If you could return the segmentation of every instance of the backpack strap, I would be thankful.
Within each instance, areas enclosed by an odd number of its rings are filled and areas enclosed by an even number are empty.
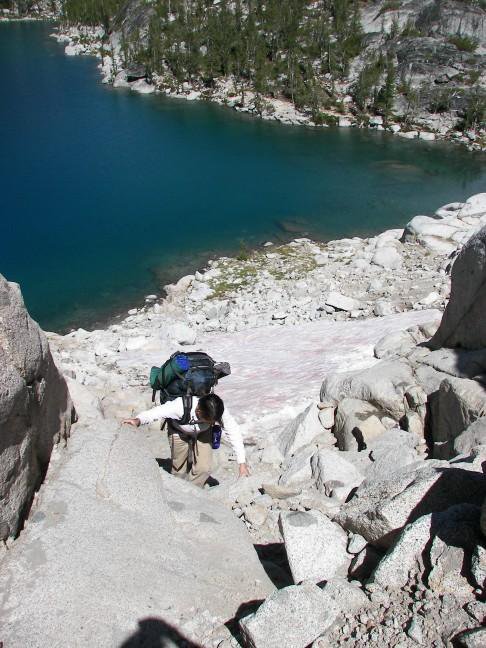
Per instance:
[[[182,419],[174,419],[170,418],[166,419],[169,435],[175,432],[181,435],[181,437],[192,438],[196,438],[198,434],[195,427],[196,421],[191,418],[192,402],[192,395],[184,395],[182,397],[184,409]],[[182,426],[186,426],[191,424],[195,428],[193,432],[182,429]]]
[[[193,398],[191,394],[183,394],[182,398],[184,409],[182,420],[181,418],[178,424],[182,425],[186,425],[190,422],[192,406],[193,402]]]

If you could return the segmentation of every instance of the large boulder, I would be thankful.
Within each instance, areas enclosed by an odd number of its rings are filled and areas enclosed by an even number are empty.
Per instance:
[[[319,419],[319,410],[314,404],[310,404],[307,408],[288,424],[277,439],[278,448],[284,457],[293,454],[301,447],[310,443],[318,435],[324,431],[321,423]]]
[[[374,354],[376,358],[383,359],[395,356],[402,356],[409,352],[417,343],[417,341],[409,331],[396,331],[386,335],[377,342],[374,348]]]
[[[470,600],[474,598],[473,590],[475,586],[470,584],[472,569],[472,559],[481,540],[479,529],[479,508],[471,507],[456,507],[460,510],[455,515],[444,516],[442,522],[435,532],[430,550],[428,563],[431,567],[428,577],[428,585],[430,589],[441,595],[452,594],[459,600]],[[480,588],[485,585],[481,581]]]
[[[484,227],[471,238],[459,254],[452,268],[451,281],[451,295],[439,328],[431,341],[432,348],[449,347],[459,347],[469,349],[477,349],[486,348],[486,329],[484,325],[484,314],[486,310],[486,227]]]
[[[456,639],[457,645],[463,648],[483,648],[486,644],[486,628],[480,627],[462,632]]]
[[[395,246],[390,245],[377,249],[370,262],[375,265],[380,266],[387,270],[399,269],[403,263],[402,256]]]
[[[322,383],[320,397],[322,402],[334,399],[337,403],[346,398],[351,398],[369,402],[377,408],[391,415],[395,420],[399,420],[405,413],[404,395],[407,391],[407,387],[415,383],[411,367],[405,362],[391,360],[389,361],[382,361],[371,367],[363,370],[333,374],[327,377]]]
[[[474,548],[474,549],[471,561],[471,572],[475,583],[478,588],[484,589],[486,585],[486,547],[478,542]]]
[[[454,440],[454,454],[465,455],[469,454],[475,446],[482,445],[486,445],[486,416],[483,416],[475,421]]]
[[[313,477],[317,488],[328,496],[334,496],[343,501],[345,500],[353,489],[360,485],[364,479],[364,475],[350,462],[346,458],[346,453],[337,451],[332,449],[322,449],[311,458],[311,465]]]
[[[388,588],[402,588],[409,582],[410,576],[416,573],[422,575],[426,568],[424,561],[424,553],[430,545],[431,553],[427,566],[431,567],[431,581],[434,585],[433,589],[444,592],[453,580],[460,587],[465,585],[457,571],[452,569],[452,564],[457,565],[457,558],[461,557],[461,568],[464,558],[464,550],[469,551],[469,562],[475,545],[479,540],[479,507],[467,504],[451,507],[442,512],[428,514],[405,526],[394,544],[383,557],[369,581]],[[447,576],[444,571],[446,548],[450,544],[452,553],[447,585],[444,580]]]
[[[374,480],[381,481],[388,478],[392,478],[394,474],[398,469],[418,462],[419,458],[416,447],[419,440],[416,434],[396,428],[392,428],[377,438],[370,442],[368,449],[371,464],[366,467],[365,473],[366,481],[369,482]]]
[[[45,334],[27,313],[18,284],[8,282],[0,274],[0,500],[2,504],[0,515],[0,540],[16,536],[34,494],[44,478],[50,459],[53,446],[69,436],[73,409],[66,383],[55,366]]]
[[[328,594],[313,583],[306,583],[301,586],[290,586],[280,590],[276,590],[260,607],[257,612],[242,619],[240,625],[245,641],[244,645],[253,648],[306,648],[320,635],[326,632],[334,622],[339,612],[338,606]]]
[[[339,311],[348,311],[358,310],[362,308],[362,304],[358,300],[346,296],[332,290],[328,295],[325,301],[325,304]]]
[[[417,215],[405,227],[402,238],[402,242],[416,242],[432,250],[437,254],[449,254],[455,250],[458,242],[455,238],[462,233],[465,226],[454,217],[449,217],[446,219],[440,219],[422,215]]]
[[[170,339],[181,345],[193,345],[195,342],[197,337],[197,333],[194,329],[184,322],[177,322],[168,328],[168,335]]]
[[[260,562],[244,525],[223,505],[210,499],[207,492],[166,473],[155,462],[145,435],[131,428],[120,428],[118,423],[98,419],[96,423],[76,427],[62,461],[54,464],[25,529],[0,564],[0,587],[3,599],[0,609],[0,624],[5,645],[39,648],[57,645],[73,647],[139,645],[139,621],[151,618],[156,629],[171,627],[197,645],[208,645],[207,634],[233,618],[243,602],[265,599],[274,589]]]
[[[467,351],[469,350],[443,348],[438,350],[430,352],[421,359],[422,363],[432,367],[438,371],[455,377],[471,379],[479,378],[486,373],[486,349]]]
[[[283,464],[283,471],[279,479],[279,484],[285,486],[303,484],[307,483],[312,479],[311,458],[315,453],[318,448],[314,445],[310,444],[301,448]]]
[[[311,581],[317,583],[328,579],[336,575],[346,575],[349,559],[346,551],[347,541],[347,535],[340,527],[319,511],[299,512],[282,513],[280,517],[280,526],[291,571],[294,582]]]
[[[430,461],[417,467],[413,465],[398,470],[392,477],[381,481],[364,482],[358,489],[353,499],[342,507],[334,519],[345,529],[361,535],[369,542],[379,547],[389,548],[405,525],[414,521],[423,515],[439,512],[457,504],[466,503],[481,505],[486,494],[486,479],[484,475],[474,471],[450,467],[447,462]]]
[[[368,598],[361,588],[355,583],[350,582],[346,579],[342,578],[332,578],[322,586],[324,591],[335,603],[339,610],[345,613],[355,612],[364,608],[369,607],[370,603]]]
[[[431,434],[433,442],[433,457],[443,459],[450,459],[455,455],[454,447],[455,439],[465,431],[471,423],[483,416],[486,411],[486,388],[481,384],[472,380],[450,377],[442,380],[437,394],[431,402]]]
[[[353,398],[344,398],[338,405],[335,417],[335,424],[333,428],[333,432],[337,440],[339,449],[344,451],[365,449],[370,440],[384,433],[386,429],[379,418],[380,412],[375,406],[365,401]]]
[[[368,581],[387,588],[403,588],[409,580],[411,573],[422,571],[422,553],[427,543],[431,539],[432,514],[428,514],[405,526],[396,541],[381,560]]]

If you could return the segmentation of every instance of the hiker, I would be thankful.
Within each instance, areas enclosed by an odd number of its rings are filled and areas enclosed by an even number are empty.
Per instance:
[[[193,398],[191,407],[189,423],[182,425],[178,422],[184,418],[184,399],[180,397],[140,413],[135,418],[123,420],[123,423],[131,425],[135,427],[164,419],[166,420],[171,450],[172,465],[171,474],[181,477],[185,477],[194,484],[203,487],[209,477],[211,468],[213,447],[217,448],[219,444],[218,434],[219,426],[226,434],[234,450],[239,468],[239,477],[249,476],[249,471],[246,464],[244,447],[241,432],[237,424],[227,412],[223,423],[224,405],[222,399],[213,393],[198,398]]]

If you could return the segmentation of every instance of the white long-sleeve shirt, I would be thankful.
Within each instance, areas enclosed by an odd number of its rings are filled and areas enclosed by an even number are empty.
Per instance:
[[[173,419],[177,421],[182,420],[184,413],[183,398],[176,398],[176,399],[142,412],[136,415],[142,425],[157,421],[164,419]],[[246,458],[242,435],[239,426],[229,412],[225,409],[223,418],[224,422],[223,432],[232,446],[239,464],[246,463]],[[193,397],[191,412],[191,419],[197,419],[195,412],[198,402],[198,397]],[[181,425],[181,429],[189,433],[193,432],[194,424]]]

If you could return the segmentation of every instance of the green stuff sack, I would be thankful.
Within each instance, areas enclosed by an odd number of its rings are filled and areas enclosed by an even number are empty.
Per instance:
[[[203,352],[190,352],[184,353],[176,352],[160,367],[152,367],[150,375],[150,382],[153,392],[153,401],[155,401],[155,395],[159,390],[161,404],[169,400],[188,395],[200,397],[211,393],[218,380],[230,374],[231,370],[229,364],[223,362],[217,363],[207,354]]]
[[[161,367],[152,367],[150,374],[150,382],[153,392],[152,401],[155,401],[156,392],[160,390],[161,398],[161,403],[169,400],[167,390],[174,382],[183,380],[185,374],[190,368],[190,363],[186,354],[176,353],[171,356]],[[183,394],[175,393],[172,397],[176,397]]]

